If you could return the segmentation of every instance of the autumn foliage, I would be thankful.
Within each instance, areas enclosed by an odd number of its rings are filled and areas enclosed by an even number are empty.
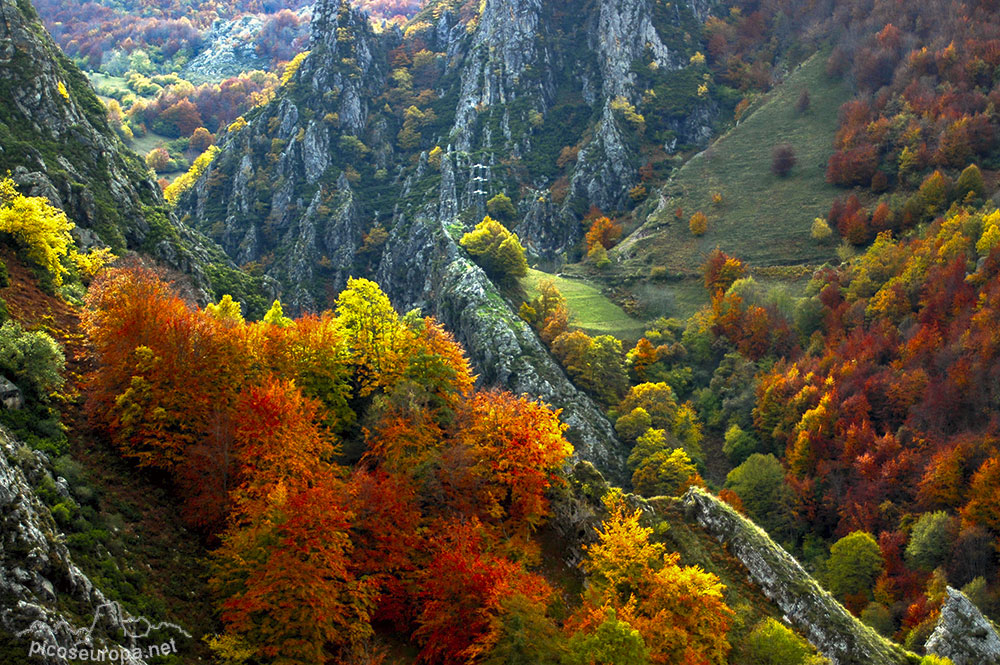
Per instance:
[[[84,323],[99,363],[90,380],[88,406],[95,425],[141,466],[160,470],[173,479],[188,522],[218,540],[212,578],[229,644],[247,645],[259,658],[278,658],[285,663],[320,663],[362,652],[373,634],[372,622],[385,621],[417,642],[425,662],[458,663],[488,652],[499,638],[504,598],[517,593],[544,610],[549,594],[545,581],[530,569],[538,556],[532,536],[549,514],[548,488],[561,482],[557,472],[572,450],[555,413],[543,404],[501,392],[476,392],[464,352],[436,321],[415,316],[399,317],[375,283],[351,279],[334,312],[292,319],[271,313],[260,323],[244,322],[238,305],[228,298],[203,310],[193,310],[153,273],[142,269],[107,270],[91,289]]]
[[[620,493],[611,492],[605,500],[609,513],[603,524],[597,543],[588,548],[585,566],[592,576],[593,584],[580,608],[567,621],[566,631],[574,634],[571,642],[598,630],[612,608],[616,617],[638,632],[647,651],[649,662],[661,664],[687,663],[726,664],[730,647],[726,636],[733,614],[723,600],[723,587],[716,576],[696,566],[681,566],[677,555],[665,553],[663,545],[651,541],[652,528],[641,524],[641,510],[630,508]]]

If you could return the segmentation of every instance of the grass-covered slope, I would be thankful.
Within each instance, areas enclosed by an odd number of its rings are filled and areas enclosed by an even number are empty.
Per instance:
[[[645,322],[627,315],[620,307],[604,296],[598,288],[581,279],[572,279],[535,270],[529,270],[527,276],[521,280],[521,285],[529,300],[539,295],[539,284],[545,280],[551,280],[566,299],[570,325],[592,335],[611,335],[621,339],[638,339],[649,326]]]
[[[672,272],[695,273],[709,252],[716,247],[759,266],[818,263],[832,257],[832,245],[819,245],[810,236],[810,224],[815,217],[825,215],[838,190],[825,181],[826,164],[831,154],[839,106],[849,98],[847,86],[826,76],[823,53],[813,55],[767,96],[741,122],[682,167],[661,192],[659,205],[641,226],[612,251],[630,268],[662,265]],[[792,145],[798,163],[784,179],[771,173],[773,148],[782,142]],[[688,228],[689,217],[700,210],[709,218],[708,232],[696,238]],[[812,102],[805,112],[796,111],[796,104],[803,90],[808,90]],[[714,194],[721,194],[721,203],[713,201]],[[679,219],[674,213],[679,207],[682,213]]]

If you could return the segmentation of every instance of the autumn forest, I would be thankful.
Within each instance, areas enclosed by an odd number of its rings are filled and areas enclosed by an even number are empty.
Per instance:
[[[1000,256],[1000,10],[987,0],[729,0],[717,2],[514,0],[127,1],[0,0],[0,293],[0,478],[0,598],[0,662],[21,662],[43,619],[85,627],[99,598],[117,606],[121,616],[179,622],[192,635],[179,655],[147,659],[149,663],[539,665],[962,665],[1000,660]],[[111,645],[135,637],[111,623],[85,639]]]

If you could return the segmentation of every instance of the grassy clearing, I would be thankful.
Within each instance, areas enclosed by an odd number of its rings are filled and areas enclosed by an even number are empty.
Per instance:
[[[612,252],[623,259],[626,269],[639,270],[648,265],[662,265],[673,271],[695,273],[714,247],[758,265],[818,264],[833,258],[833,246],[820,246],[810,238],[810,224],[816,216],[825,215],[833,199],[842,192],[825,182],[825,168],[832,149],[839,107],[850,97],[846,85],[826,78],[823,54],[816,54],[788,76],[785,82],[760,102],[758,108],[705,151],[693,157],[662,190],[666,202]],[[786,179],[771,174],[772,150],[780,142],[792,145],[798,163]],[[688,229],[688,218],[699,209],[709,217],[708,233],[700,237],[693,236]],[[802,90],[810,91],[811,108],[802,114],[794,109]],[[722,194],[722,204],[712,202],[714,193]],[[679,220],[673,213],[678,207],[684,212]]]
[[[630,317],[619,307],[601,293],[599,289],[581,279],[571,279],[529,269],[527,277],[521,280],[521,285],[530,300],[538,295],[539,283],[545,279],[551,279],[566,299],[570,315],[570,325],[592,335],[611,335],[624,340],[636,340],[641,337],[647,327],[646,322]]]
[[[117,77],[97,72],[85,72],[95,90],[102,92],[108,92],[108,91],[125,93],[130,92],[126,80],[122,77]]]

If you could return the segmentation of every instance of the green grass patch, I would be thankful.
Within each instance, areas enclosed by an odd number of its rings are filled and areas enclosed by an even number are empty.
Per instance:
[[[663,193],[666,202],[612,252],[624,257],[626,268],[661,265],[673,271],[696,273],[710,251],[716,247],[756,265],[818,264],[833,258],[833,245],[818,245],[810,236],[810,225],[815,216],[824,216],[840,190],[825,182],[826,163],[832,153],[839,106],[851,97],[846,85],[825,76],[823,53],[815,54],[788,76],[784,83],[758,102],[756,110],[702,152],[690,159],[665,186]],[[781,178],[771,173],[772,149],[780,143],[790,143],[798,161],[788,177]],[[698,210],[704,212],[709,219],[708,232],[697,238],[688,229],[688,218]],[[794,109],[802,90],[809,90],[811,107],[801,114]],[[715,193],[722,194],[722,203],[712,202]],[[680,219],[674,217],[676,208],[683,210]]]
[[[124,94],[131,92],[128,86],[125,78],[113,76],[97,72],[84,72],[89,79],[92,85],[99,94],[105,95],[109,92]]]
[[[602,294],[598,288],[581,279],[571,279],[529,269],[527,276],[521,280],[521,285],[530,300],[539,294],[539,283],[545,279],[551,279],[565,298],[570,314],[570,325],[592,335],[611,335],[620,339],[635,340],[642,336],[647,326],[645,322],[631,317],[618,306]]]

